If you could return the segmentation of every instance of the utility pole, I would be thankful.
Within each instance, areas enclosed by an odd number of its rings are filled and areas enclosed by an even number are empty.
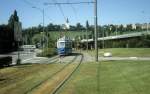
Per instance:
[[[148,32],[148,21],[147,23],[147,34]]]
[[[45,18],[44,18],[44,8],[42,9],[42,14],[43,14],[43,43],[44,43],[44,37],[46,33],[44,34],[45,28],[44,27],[46,25],[44,23]],[[43,51],[44,51],[44,44],[43,44]],[[47,46],[48,46],[48,42],[47,42]],[[48,41],[48,40],[47,40]]]
[[[86,41],[87,39],[86,45],[87,47],[86,48],[88,52],[88,28],[86,28]]]
[[[44,39],[44,21],[45,19],[44,18],[45,14],[44,16],[45,12],[44,14],[44,8],[42,9],[34,6],[31,8],[34,8],[38,10],[42,13],[43,19],[42,18],[43,30],[43,38],[42,42],[43,40],[42,44],[42,48],[44,51],[44,43],[43,45]]]
[[[87,19],[86,24],[86,40],[87,40],[86,45],[86,49],[88,52],[88,34],[89,24]]]
[[[102,34],[103,38],[103,50],[104,48],[104,41],[105,43],[104,38],[104,27],[102,27],[103,35]]]
[[[94,5],[94,16],[95,30],[95,61],[98,62],[98,51],[97,38],[97,0],[95,0]]]
[[[44,40],[44,9],[42,9],[43,19],[43,42]],[[44,48],[44,47],[43,46],[43,48]]]

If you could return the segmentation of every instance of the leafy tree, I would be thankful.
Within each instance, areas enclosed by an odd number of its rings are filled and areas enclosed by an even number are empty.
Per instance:
[[[15,9],[14,13],[13,17],[14,15],[14,21],[19,22],[19,18],[17,14],[17,11]]]
[[[142,28],[140,24],[139,23],[135,24],[136,26],[136,31],[142,31]]]
[[[17,13],[16,9],[14,12],[10,17],[8,21],[8,24],[11,29],[14,29],[14,22],[19,22],[19,18],[17,14]]]
[[[54,31],[54,25],[51,23],[47,25],[47,30],[50,31]]]
[[[128,24],[126,30],[128,31],[132,31],[132,24]]]
[[[121,35],[123,33],[125,29],[124,28],[122,24],[118,27],[118,31],[120,32]]]
[[[38,28],[38,32],[43,32],[43,28],[40,23],[37,28]]]
[[[40,34],[35,34],[37,35],[34,35],[32,39],[34,45],[35,43],[35,45],[39,43],[41,44],[42,38],[43,36]]]
[[[86,24],[86,28],[88,31],[89,27],[89,23],[87,19]]]
[[[110,30],[109,28],[110,33],[117,31],[116,30],[116,26],[112,24],[109,25]]]
[[[17,43],[14,39],[14,24],[15,22],[19,22],[19,17],[17,15],[17,11],[15,10],[14,12],[10,17],[8,21],[8,25],[0,25],[0,41],[2,45],[0,45],[0,52],[9,52],[17,49],[18,47],[17,48]]]
[[[70,29],[68,30],[72,31],[76,31],[76,26],[70,25]]]
[[[76,24],[76,29],[79,30],[83,30],[85,28],[79,23]]]

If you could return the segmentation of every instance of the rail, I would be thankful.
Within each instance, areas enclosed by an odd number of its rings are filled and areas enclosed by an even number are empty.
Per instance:
[[[45,79],[40,82],[36,85],[26,92],[23,94],[27,94],[32,93],[33,90],[39,87],[44,83],[50,79],[51,79],[56,75],[63,70],[73,62],[77,59],[78,56],[75,56],[71,61],[66,64],[60,69]],[[56,56],[54,59],[57,58]]]
[[[61,90],[60,89],[71,77],[79,67],[81,64],[83,60],[83,54],[81,54],[81,59],[79,63],[75,69],[70,73],[71,74],[67,76],[57,87],[53,90],[51,94],[55,94],[59,91],[57,90]]]

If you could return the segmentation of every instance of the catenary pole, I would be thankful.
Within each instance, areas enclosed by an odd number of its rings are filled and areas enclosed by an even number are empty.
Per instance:
[[[43,44],[44,42],[44,34],[45,36],[44,31],[44,8],[42,9],[43,19]],[[43,52],[44,50],[44,43],[43,45]]]
[[[95,30],[95,61],[98,62],[98,49],[97,36],[97,0],[94,0],[94,16]]]

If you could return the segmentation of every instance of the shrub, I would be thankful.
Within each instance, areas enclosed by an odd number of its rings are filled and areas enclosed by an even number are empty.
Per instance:
[[[4,57],[0,58],[0,67],[9,66],[11,63],[12,65],[12,57],[10,56],[6,56],[8,57]]]
[[[17,59],[16,64],[19,65],[21,64],[21,59]]]
[[[56,55],[57,53],[55,48],[45,48],[43,52],[42,50],[42,52],[37,54],[37,56],[42,57],[50,57]]]

